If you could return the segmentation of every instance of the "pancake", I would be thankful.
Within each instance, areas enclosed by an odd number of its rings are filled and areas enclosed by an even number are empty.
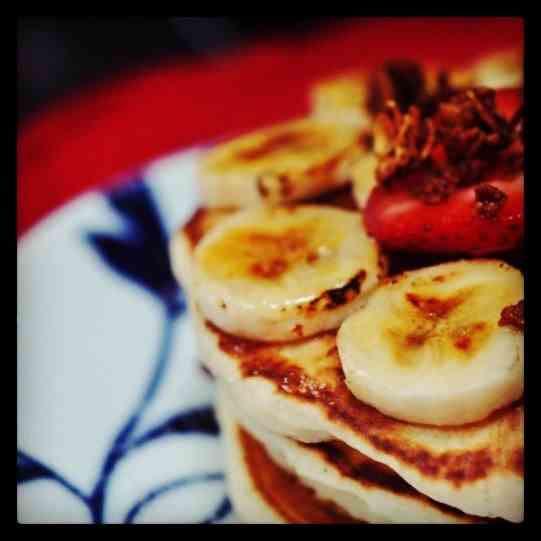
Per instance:
[[[515,404],[481,422],[461,427],[430,427],[410,424],[392,419],[356,399],[347,388],[335,345],[335,334],[331,332],[292,344],[260,344],[226,335],[207,322],[199,320],[196,324],[202,360],[217,377],[227,381],[237,407],[269,430],[308,442],[338,439],[371,458],[387,465],[418,490],[433,499],[474,515],[503,518],[513,521],[521,521],[523,516],[523,409],[521,404]]]
[[[235,409],[224,385],[219,385],[217,408],[221,415],[233,417],[241,429],[257,440],[274,462],[298,478],[302,484],[313,489],[320,498],[325,498],[334,503],[353,517],[373,523],[477,523],[488,521],[464,513],[433,501],[421,494],[402,480],[397,474],[382,464],[374,461],[338,441],[333,441],[310,444],[306,444],[266,431]]]
[[[202,360],[214,375],[226,381],[237,407],[268,430],[306,442],[317,442],[333,439],[341,441],[370,458],[388,466],[422,494],[469,514],[484,517],[499,517],[515,522],[523,521],[523,403],[514,404],[480,422],[453,428],[420,426],[392,419],[356,399],[347,388],[336,346],[335,331],[293,343],[259,343],[228,335],[200,317],[192,301],[192,313]],[[191,255],[198,238],[189,232],[194,226],[191,220],[186,227],[178,231],[172,240],[171,253],[174,272],[189,294]],[[203,210],[198,221],[199,226],[210,219]]]
[[[319,497],[314,489],[305,485],[294,475],[275,462],[262,443],[238,425],[229,408],[218,406],[217,415],[225,448],[227,489],[235,511],[244,523],[282,524],[289,523],[322,524],[357,523],[365,521],[356,519],[330,500]]]
[[[200,190],[204,204],[209,207],[245,207],[257,205],[269,205],[294,201],[335,189],[350,182],[350,169],[367,152],[363,131],[357,126],[334,122],[326,122],[312,118],[303,118],[259,130],[218,145],[206,153],[200,162],[199,175]]]

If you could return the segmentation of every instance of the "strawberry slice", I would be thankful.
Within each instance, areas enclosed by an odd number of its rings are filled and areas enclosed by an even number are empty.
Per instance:
[[[509,250],[518,244],[523,235],[524,223],[523,215],[524,183],[523,174],[511,179],[501,180],[494,178],[481,184],[456,191],[445,202],[429,205],[413,196],[406,188],[398,185],[391,188],[379,186],[372,191],[364,212],[364,222],[368,233],[379,241],[385,249],[411,252],[483,255]],[[498,207],[496,212],[486,211],[488,203],[483,197],[483,190],[487,185],[497,189],[503,201],[494,205]]]

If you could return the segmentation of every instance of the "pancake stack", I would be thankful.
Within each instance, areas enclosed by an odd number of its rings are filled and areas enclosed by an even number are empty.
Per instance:
[[[374,124],[374,80],[390,87],[383,100],[396,99],[409,87],[387,66],[384,74],[353,73],[317,85],[311,94],[312,114],[220,144],[202,157],[199,171],[202,205],[171,239],[171,267],[187,295],[201,360],[217,381],[216,411],[224,439],[229,493],[238,516],[247,523],[477,523],[523,521],[523,333],[501,323],[504,311],[524,299],[522,273],[503,259],[417,256],[385,252],[363,226],[363,207],[374,185],[378,157]],[[455,75],[476,82],[476,69]],[[482,73],[485,78],[491,63],[484,63]]]

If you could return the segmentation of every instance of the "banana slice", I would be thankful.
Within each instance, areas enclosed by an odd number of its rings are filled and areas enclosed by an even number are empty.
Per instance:
[[[492,88],[519,87],[523,85],[523,64],[522,51],[518,50],[513,50],[503,51],[484,57],[473,66],[472,71],[475,84]]]
[[[366,153],[361,129],[357,126],[306,118],[278,125],[249,134],[217,146],[202,158],[199,173],[200,189],[204,205],[211,207],[243,207],[280,204],[318,195],[346,184],[350,181],[350,169],[358,158]]]
[[[310,93],[310,100],[312,113],[315,117],[325,121],[340,122],[366,127],[371,124],[371,117],[366,107],[367,93],[367,76],[360,72],[353,72],[322,81],[313,86]]]
[[[194,252],[194,298],[205,317],[224,330],[234,335],[266,341],[293,340],[338,327],[344,318],[360,307],[364,301],[365,293],[371,290],[386,271],[386,260],[380,255],[376,242],[366,235],[359,213],[322,206],[300,205],[296,206],[252,209],[241,211],[226,219],[204,237]]]
[[[502,309],[516,304],[524,297],[522,273],[504,263],[494,260],[471,260],[444,264],[409,272],[388,279],[371,295],[364,308],[347,319],[338,331],[337,344],[348,387],[356,397],[388,415],[405,421],[436,425],[459,425],[483,419],[495,410],[517,400],[523,394],[523,332],[500,324]]]

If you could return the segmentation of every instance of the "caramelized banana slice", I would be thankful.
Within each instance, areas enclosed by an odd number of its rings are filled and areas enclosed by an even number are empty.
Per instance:
[[[360,128],[354,125],[326,122],[308,118],[278,125],[243,136],[218,146],[208,152],[200,164],[199,179],[202,198],[205,205],[211,207],[229,207],[269,206],[315,196],[347,184],[350,180],[350,172],[357,159],[366,153]]]
[[[205,317],[224,330],[239,336],[267,341],[292,340],[335,328],[364,302],[365,294],[373,288],[385,271],[385,263],[378,250],[377,244],[365,234],[359,213],[323,206],[302,205],[293,207],[278,207],[243,210],[226,219],[204,237],[194,252],[193,290],[195,300]]]
[[[365,307],[346,320],[338,332],[337,344],[348,387],[356,397],[392,417],[406,421],[436,425],[459,425],[484,419],[492,412],[520,398],[523,392],[523,332],[515,327],[500,324],[503,310],[523,300],[523,278],[520,272],[502,262],[491,260],[471,260],[450,263],[426,268],[387,279],[371,296]]]
[[[312,113],[316,118],[326,121],[349,123],[361,127],[366,127],[370,125],[372,120],[366,106],[367,96],[367,76],[359,72],[347,74],[319,82],[311,89],[310,98]]]
[[[482,86],[487,86],[492,88],[521,87],[523,84],[523,64],[522,51],[516,50],[503,51],[484,57],[473,66],[472,71],[473,77],[475,84]]]

